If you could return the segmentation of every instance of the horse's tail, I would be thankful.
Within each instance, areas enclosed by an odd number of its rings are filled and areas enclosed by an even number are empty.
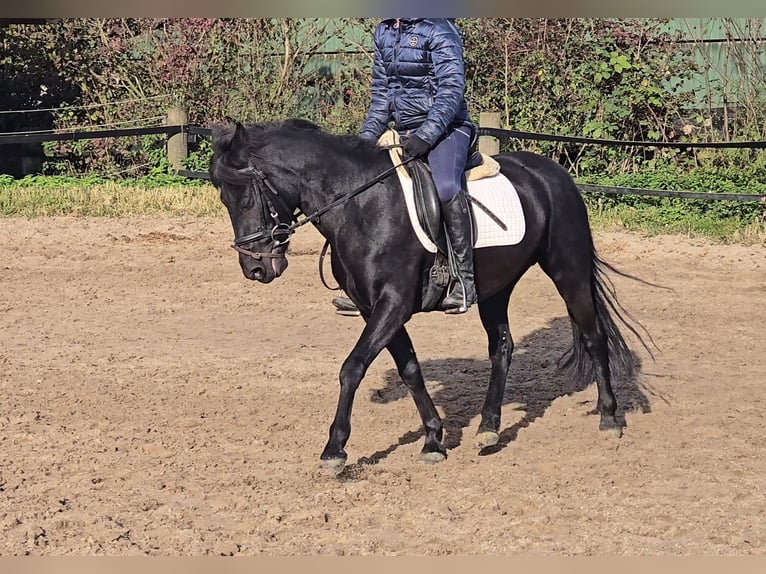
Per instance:
[[[633,355],[618,326],[618,321],[632,332],[653,359],[652,351],[644,338],[648,338],[652,345],[656,347],[650,335],[644,326],[624,308],[617,298],[615,286],[604,270],[657,287],[661,287],[621,271],[602,259],[592,246],[591,289],[597,318],[607,339],[610,372],[613,377],[633,378],[637,373]],[[578,325],[573,320],[573,344],[561,359],[559,365],[581,380],[592,382],[595,377],[595,364],[588,353]]]

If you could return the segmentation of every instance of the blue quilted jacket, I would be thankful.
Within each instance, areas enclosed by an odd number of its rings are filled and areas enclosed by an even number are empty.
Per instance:
[[[411,129],[422,139],[432,145],[447,131],[448,127],[469,123],[470,119],[464,96],[464,69],[462,40],[456,27],[450,19],[417,18],[413,19],[398,19],[385,19],[376,28],[374,34],[374,57],[371,90],[371,104],[360,132],[361,137],[377,139],[388,127],[390,121],[398,131]]]

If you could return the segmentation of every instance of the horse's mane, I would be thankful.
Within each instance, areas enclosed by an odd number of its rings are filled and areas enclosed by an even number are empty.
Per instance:
[[[251,154],[259,148],[269,144],[273,138],[277,138],[284,134],[297,133],[303,138],[310,138],[316,140],[319,145],[333,149],[339,148],[344,151],[365,150],[375,150],[376,146],[364,140],[353,134],[335,134],[308,120],[297,118],[293,118],[280,121],[243,124],[250,138],[247,152]],[[231,144],[235,131],[234,124],[218,124],[211,127],[214,152],[219,155],[223,155],[236,151],[231,149]]]
[[[335,134],[308,120],[296,118],[272,122],[242,124],[248,135],[247,143],[243,146],[234,145],[234,138],[236,131],[236,124],[232,123],[212,125],[211,130],[214,154],[211,160],[211,175],[214,179],[234,184],[243,182],[248,176],[230,166],[247,164],[249,159],[261,155],[259,151],[282,138],[290,138],[297,135],[297,139],[301,142],[312,141],[320,152],[328,155],[332,153],[351,160],[364,163],[368,162],[372,154],[381,151],[376,145],[351,134]]]
[[[276,134],[290,132],[298,132],[302,138],[310,138],[316,141],[322,149],[331,150],[336,150],[345,154],[352,153],[358,150],[364,153],[378,148],[354,134],[335,134],[308,120],[296,118],[259,126],[263,131],[262,136],[272,133]]]

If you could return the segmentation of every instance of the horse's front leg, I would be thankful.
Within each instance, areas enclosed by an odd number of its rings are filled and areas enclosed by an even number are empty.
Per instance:
[[[442,421],[425,386],[420,366],[407,331],[403,326],[387,347],[397,366],[398,371],[404,383],[410,391],[422,420],[425,431],[425,442],[420,455],[421,460],[431,463],[441,462],[446,459],[447,454],[442,444],[443,428]]]
[[[342,365],[339,376],[340,391],[337,409],[329,431],[329,439],[320,457],[323,466],[335,472],[340,472],[345,464],[347,455],[344,449],[351,432],[350,418],[355,394],[369,366],[402,327],[410,315],[404,311],[405,307],[401,301],[393,302],[379,301],[370,317],[366,319],[366,325],[355,346]]]

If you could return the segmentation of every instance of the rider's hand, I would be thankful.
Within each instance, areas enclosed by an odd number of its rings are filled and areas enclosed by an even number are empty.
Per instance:
[[[411,135],[405,139],[402,146],[404,151],[411,157],[421,157],[425,155],[429,152],[431,145],[416,135]]]

